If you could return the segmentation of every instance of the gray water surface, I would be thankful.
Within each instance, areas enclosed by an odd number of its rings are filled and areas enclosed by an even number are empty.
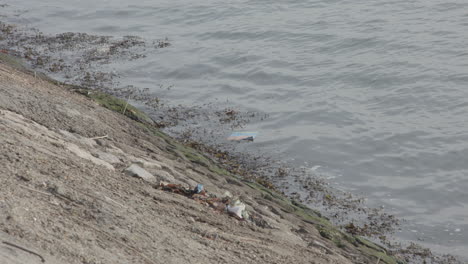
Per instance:
[[[93,1],[49,0],[1,0],[9,6],[0,10],[9,14],[6,19],[10,22],[31,26],[50,34],[72,31],[115,36],[136,35],[146,39],[170,38],[171,47],[148,54],[146,58],[114,66],[124,77],[121,82],[151,88],[161,83],[175,86],[166,96],[172,102],[192,105],[226,100],[239,107],[268,113],[271,117],[263,122],[250,125],[247,129],[261,132],[254,145],[265,151],[278,153],[296,163],[319,167],[320,173],[327,175],[341,188],[365,194],[373,205],[383,205],[392,212],[408,220],[399,236],[405,239],[416,240],[437,250],[468,257],[468,0],[434,0],[377,1],[371,0],[322,0],[318,1],[296,0],[267,1],[263,0],[199,0],[195,1],[175,0]]]

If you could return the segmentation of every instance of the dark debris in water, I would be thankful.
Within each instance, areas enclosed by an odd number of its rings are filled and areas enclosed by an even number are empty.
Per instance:
[[[426,248],[414,243],[410,243],[408,246],[404,246],[399,243],[393,244],[386,244],[390,248],[392,254],[409,263],[437,264],[464,264],[464,262],[451,255],[442,255],[434,254],[430,249]]]
[[[170,46],[171,44],[168,38],[167,37],[164,39],[155,41],[154,43],[153,41],[154,45],[155,45],[159,48],[165,48]]]
[[[148,41],[136,36],[125,36],[121,38],[115,38],[108,36],[100,36],[83,33],[68,32],[54,35],[46,35],[35,29],[25,28],[0,22],[0,48],[12,55],[23,58],[34,68],[49,74],[53,77],[74,85],[80,85],[93,88],[106,89],[110,90],[117,85],[118,74],[110,70],[106,72],[102,71],[103,66],[113,62],[135,60],[145,57],[148,52],[154,52],[158,49],[172,46],[167,38],[160,40]]]

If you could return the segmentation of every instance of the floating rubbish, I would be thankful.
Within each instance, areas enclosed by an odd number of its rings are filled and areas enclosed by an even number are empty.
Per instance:
[[[227,139],[227,140],[232,141],[242,141],[240,140],[252,141],[254,140],[257,134],[257,132],[233,132]]]
[[[229,213],[241,219],[247,218],[248,216],[247,212],[245,210],[246,207],[245,204],[238,200],[231,204],[233,205],[228,205],[226,208],[228,212]]]

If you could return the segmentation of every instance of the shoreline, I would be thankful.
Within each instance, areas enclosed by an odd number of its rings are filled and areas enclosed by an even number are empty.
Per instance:
[[[27,68],[12,57],[1,54],[2,68],[1,74],[3,79],[19,77],[30,84],[25,84],[35,96],[40,96],[35,90],[39,86],[53,94],[50,89],[57,90],[67,94],[66,98],[70,100],[70,104],[78,107],[82,104],[97,104],[100,110],[105,112],[101,118],[110,115],[117,120],[115,124],[126,123],[128,130],[138,130],[136,134],[128,135],[118,127],[111,127],[132,141],[137,142],[143,138],[147,141],[156,141],[153,145],[165,156],[169,156],[186,167],[177,172],[175,165],[171,168],[153,158],[153,162],[161,166],[146,164],[148,168],[144,166],[145,162],[136,162],[129,159],[124,162],[116,162],[120,166],[115,166],[109,162],[114,169],[103,163],[99,167],[105,167],[121,177],[125,177],[125,169],[134,164],[140,164],[154,176],[155,172],[151,172],[152,166],[161,167],[157,170],[160,175],[160,179],[170,178],[175,182],[192,188],[195,183],[192,179],[188,179],[182,174],[188,170],[199,178],[208,181],[215,181],[224,180],[223,184],[214,184],[213,188],[203,182],[207,191],[220,197],[224,192],[232,190],[220,190],[220,186],[232,185],[232,189],[239,189],[240,196],[247,206],[249,212],[260,215],[258,222],[252,221],[240,221],[226,214],[221,214],[230,225],[236,225],[236,231],[243,232],[250,229],[260,229],[255,231],[261,233],[278,229],[268,227],[286,220],[282,225],[287,225],[289,230],[278,237],[285,237],[293,235],[295,241],[284,241],[279,247],[288,246],[292,249],[296,247],[295,243],[303,242],[303,250],[309,251],[309,255],[302,256],[304,260],[314,256],[319,259],[333,259],[339,263],[403,263],[392,256],[383,248],[361,237],[347,234],[335,227],[319,213],[285,197],[278,193],[255,182],[248,181],[236,176],[221,168],[208,157],[191,148],[177,142],[158,130],[146,115],[131,106],[127,106],[124,118],[122,114],[126,102],[100,92],[88,90],[76,86],[64,85],[41,74],[34,76]],[[93,134],[93,129],[80,127],[70,126],[66,121],[55,123],[46,117],[42,117],[30,109],[13,109],[15,105],[31,105],[36,99],[23,96],[19,99],[11,95],[16,93],[11,87],[16,82],[11,82],[8,93],[4,83],[1,90],[3,102],[0,106],[3,112],[8,111],[7,116],[18,114],[22,115],[22,118],[29,119],[41,126],[58,129],[61,125],[68,125],[59,129],[72,133],[75,138],[80,138],[93,146],[84,145],[91,149],[102,144],[113,144],[122,142],[113,142],[115,137],[107,133],[108,137],[101,139],[92,139],[101,136],[106,133]],[[75,154],[74,158],[96,165],[105,160],[91,150],[82,152],[80,140],[72,142],[64,136],[63,141],[65,146],[69,143],[78,145],[78,149],[70,150]],[[146,188],[146,192],[156,190],[157,194],[171,197],[170,199],[178,199],[183,203],[194,202],[185,197],[170,193],[161,192],[156,188],[157,182],[149,182],[135,180],[132,184],[138,189]],[[21,168],[13,166],[7,166],[10,175],[4,184],[10,188],[14,188],[13,193],[26,191],[20,187],[14,187],[16,181],[24,181],[12,172]],[[58,241],[41,241],[38,233],[34,247],[54,249],[52,245],[57,246]],[[46,112],[54,112],[55,105],[52,100],[42,96],[42,100],[47,100],[51,109],[39,109]],[[7,220],[0,224],[4,230],[9,230],[13,227]],[[212,213],[215,218],[219,217],[212,209],[202,207],[207,215]],[[47,188],[39,190],[54,197],[58,195]],[[50,180],[52,175],[41,175],[41,180]],[[64,113],[56,112],[57,119],[65,118]],[[119,113],[111,113],[103,109],[102,106]],[[134,157],[145,160],[143,149],[138,150],[143,153],[143,157]],[[34,178],[26,181],[29,185],[34,182]],[[80,116],[84,115],[78,111],[73,114]],[[128,207],[124,202],[118,200],[118,203]],[[266,235],[266,240],[275,240]],[[158,200],[158,196],[154,194],[153,199]],[[271,210],[265,213],[265,206]],[[95,143],[88,142],[90,137]],[[36,195],[36,192],[28,192],[32,195]],[[268,263],[275,263],[271,258]],[[235,260],[227,263],[237,263]],[[198,223],[190,220],[191,224]],[[71,263],[77,260],[70,259]],[[70,154],[69,148],[66,154]],[[185,210],[182,206],[179,210]],[[57,84],[63,86],[58,88]],[[140,186],[145,184],[150,186]]]

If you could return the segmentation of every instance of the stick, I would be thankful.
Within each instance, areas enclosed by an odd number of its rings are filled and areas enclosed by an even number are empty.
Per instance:
[[[379,256],[377,263],[375,264],[379,264],[381,258]]]
[[[94,137],[89,139],[95,140],[98,139],[108,138],[108,135],[103,135],[105,136]]]
[[[104,199],[94,195],[89,194],[83,191],[77,189],[71,186],[66,186],[72,189],[77,192],[92,198],[98,200],[99,200],[105,203],[110,204],[108,200],[107,202],[107,199],[124,208],[128,208],[127,207],[110,198],[106,196],[103,197],[105,197]]]
[[[45,261],[44,257],[43,257],[37,253],[34,252],[30,250],[15,244],[5,241],[3,241],[3,243],[12,247],[13,247],[17,248],[34,255],[38,256],[38,257],[42,260],[40,261],[44,263]]]
[[[143,254],[136,249],[123,243],[112,237],[105,232],[93,227],[93,226],[90,225],[85,223],[82,221],[72,216],[70,216],[70,218],[94,230],[95,231],[100,233],[104,235],[109,239],[122,246],[136,253],[150,263],[157,264],[148,257]]]
[[[54,195],[53,196],[63,200],[65,200],[72,203],[73,204],[77,206],[79,206],[76,202],[69,198],[60,194],[56,193],[48,193],[36,190],[19,184],[19,186],[28,190],[39,193],[45,195],[50,196]]]
[[[127,99],[126,104],[122,112],[122,114],[125,114],[125,112],[129,103],[129,98],[130,100],[131,93],[129,93],[129,95]]]
[[[36,190],[23,185],[19,184],[19,186],[28,190],[39,193],[44,195],[51,196],[52,194]]]

